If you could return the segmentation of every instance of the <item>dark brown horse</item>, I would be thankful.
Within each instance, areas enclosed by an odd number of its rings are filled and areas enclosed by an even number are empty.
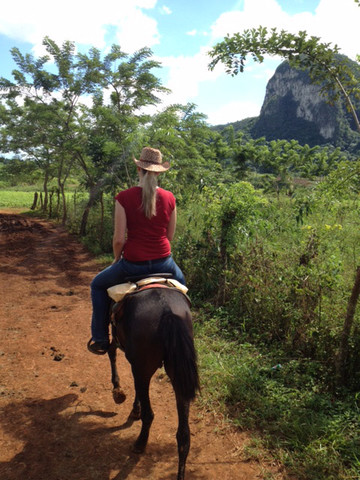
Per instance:
[[[199,381],[193,337],[192,319],[188,300],[185,295],[176,289],[153,287],[133,294],[124,299],[123,315],[115,314],[115,324],[112,328],[113,339],[109,352],[112,372],[113,394],[116,403],[122,403],[126,397],[120,386],[119,378],[116,366],[116,349],[121,348],[125,353],[127,359],[131,365],[135,387],[135,398],[130,416],[134,419],[141,419],[142,423],[141,431],[134,445],[134,451],[140,453],[144,452],[149,436],[149,432],[154,416],[151,406],[149,395],[149,389],[150,381],[157,369],[164,365],[165,370],[171,381],[175,393],[178,415],[178,428],[176,436],[177,440],[179,461],[178,466],[178,480],[184,479],[186,461],[190,446],[190,431],[188,422],[190,401],[194,399],[199,386]]]

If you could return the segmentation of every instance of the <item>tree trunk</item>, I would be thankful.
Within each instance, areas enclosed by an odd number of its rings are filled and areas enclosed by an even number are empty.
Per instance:
[[[49,195],[49,203],[48,201],[49,209],[48,207],[49,214],[49,218],[52,218],[53,216],[53,200],[54,190],[52,190]]]
[[[76,218],[77,210],[77,190],[75,189],[73,196],[73,210],[74,208],[73,214],[74,218]]]
[[[82,217],[79,233],[80,236],[84,236],[86,235],[86,231],[88,219],[89,214],[92,207],[95,203],[97,195],[98,190],[97,186],[92,186],[90,190],[89,197],[89,199],[85,207]]]
[[[56,206],[56,210],[57,216],[59,216],[60,206],[60,191],[58,187],[56,190],[57,201]]]
[[[351,114],[354,120],[358,133],[360,133],[360,122],[357,113],[353,104],[347,92],[342,84],[338,78],[339,77],[335,77],[336,82],[338,83],[339,87],[343,94],[345,98],[345,100],[347,104]]]
[[[34,198],[33,203],[31,207],[31,210],[35,210],[37,205],[38,199],[38,192],[35,192],[34,194]]]
[[[336,365],[337,381],[338,385],[346,385],[348,379],[347,374],[346,368],[348,363],[349,357],[349,342],[351,330],[353,323],[356,308],[360,292],[360,266],[358,266],[356,272],[355,280],[353,286],[351,295],[348,302],[347,310],[342,332],[339,351],[336,361]]]
[[[43,184],[44,198],[42,204],[42,209],[45,213],[47,211],[48,207],[48,188],[49,174],[47,170],[46,170]]]
[[[65,188],[64,183],[60,182],[59,187],[61,197],[62,201],[62,213],[63,211],[62,218],[62,225],[65,225],[67,218],[67,208],[65,192]]]

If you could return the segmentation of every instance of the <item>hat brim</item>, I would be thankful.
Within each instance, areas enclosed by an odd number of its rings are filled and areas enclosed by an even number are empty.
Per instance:
[[[170,168],[170,164],[169,162],[165,162],[161,164],[146,162],[134,158],[134,161],[137,166],[145,170],[153,172],[162,172],[166,171]]]

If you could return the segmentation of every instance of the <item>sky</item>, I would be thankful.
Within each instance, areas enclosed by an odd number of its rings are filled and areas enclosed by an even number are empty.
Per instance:
[[[172,103],[194,103],[198,112],[205,114],[210,125],[224,124],[259,115],[268,82],[281,62],[279,58],[266,58],[262,64],[258,64],[249,59],[246,64],[245,72],[234,77],[226,74],[222,65],[210,72],[208,65],[211,60],[207,52],[227,35],[258,26],[275,27],[294,33],[304,30],[326,42],[339,45],[341,52],[353,59],[360,53],[360,46],[357,42],[360,22],[360,7],[352,0],[265,0],[102,0],[96,3],[85,0],[62,0],[58,3],[51,0],[19,0],[15,2],[3,2],[0,6],[0,76],[12,79],[11,71],[16,67],[9,50],[13,47],[18,47],[22,53],[31,53],[36,57],[43,54],[42,40],[46,35],[60,44],[66,40],[73,41],[82,52],[94,46],[106,54],[112,44],[118,44],[125,53],[131,53],[143,47],[151,48],[154,58],[161,63],[162,68],[154,72],[172,92],[163,98],[161,109]]]

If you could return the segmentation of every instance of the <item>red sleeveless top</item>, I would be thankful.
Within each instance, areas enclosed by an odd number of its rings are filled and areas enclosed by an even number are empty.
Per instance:
[[[123,207],[126,213],[127,227],[127,237],[123,251],[124,258],[129,261],[141,261],[158,259],[170,255],[171,251],[170,243],[166,235],[168,224],[176,203],[174,195],[170,192],[161,188],[157,188],[156,193],[156,215],[150,219],[146,218],[141,207],[142,199],[142,188],[137,186],[120,192],[115,198]]]

